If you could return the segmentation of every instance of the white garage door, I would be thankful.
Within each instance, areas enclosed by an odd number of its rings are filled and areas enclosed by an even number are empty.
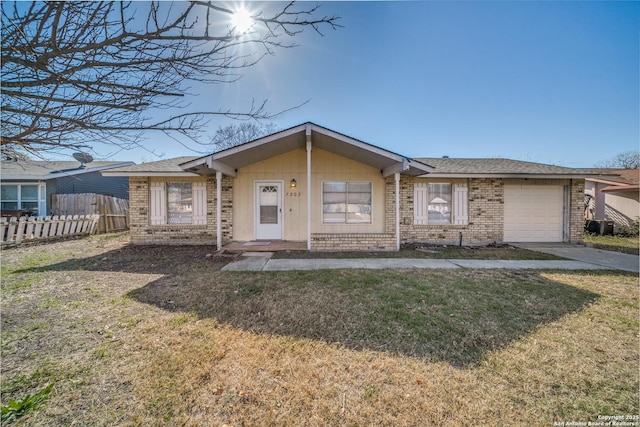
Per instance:
[[[528,186],[513,186],[505,185],[504,190],[504,242],[563,242],[563,186],[534,185]]]

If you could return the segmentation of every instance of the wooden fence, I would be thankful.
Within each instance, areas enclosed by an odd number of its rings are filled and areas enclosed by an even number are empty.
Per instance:
[[[4,218],[0,218],[0,236],[2,245],[13,244],[19,244],[26,240],[31,240],[46,239],[58,237],[80,235],[86,234],[89,235],[95,232],[100,216],[96,214],[92,215],[80,215],[36,217]]]
[[[129,204],[128,200],[99,194],[89,193],[81,193],[79,194],[53,194],[51,198],[50,211],[52,215],[89,215],[96,214],[100,215],[97,227],[97,233],[106,233],[125,230],[129,230]]]

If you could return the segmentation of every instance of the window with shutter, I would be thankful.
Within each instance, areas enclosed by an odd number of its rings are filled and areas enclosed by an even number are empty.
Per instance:
[[[167,223],[172,224],[193,224],[193,198],[192,183],[188,182],[166,182],[167,196]]]
[[[468,224],[468,192],[466,184],[455,184],[454,189],[454,224],[463,225]]]
[[[427,225],[427,183],[414,183],[414,224],[419,225]]]
[[[464,225],[468,224],[468,193],[466,183],[460,183],[452,185],[451,183],[426,183],[418,182],[414,184],[414,225],[441,224],[449,224]]]
[[[183,224],[206,225],[207,221],[207,205],[206,182],[152,182],[150,186],[150,225]]]
[[[450,183],[429,183],[427,191],[428,195],[427,214],[427,224],[451,224],[452,187]]]
[[[151,225],[161,225],[166,224],[166,203],[165,182],[151,182],[150,187],[150,221]]]
[[[198,225],[206,225],[207,221],[206,208],[206,182],[193,182],[193,224]]]

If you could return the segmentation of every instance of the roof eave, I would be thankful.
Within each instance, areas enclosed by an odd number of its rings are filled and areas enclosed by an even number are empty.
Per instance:
[[[442,173],[435,172],[418,176],[420,178],[500,178],[523,179],[585,179],[585,174],[543,174],[521,173],[487,173],[483,174],[477,173]]]
[[[13,182],[17,183],[18,182],[44,182],[47,181],[40,176],[33,176],[29,175],[23,176],[6,176],[4,175],[0,177],[0,181],[5,182]]]
[[[130,161],[128,162],[123,162],[116,164],[92,168],[83,168],[76,170],[72,171],[62,172],[53,173],[43,178],[46,180],[54,179],[58,178],[77,175],[96,172],[102,172],[107,170],[112,169],[129,166],[136,164]]]
[[[133,172],[121,171],[103,171],[100,173],[104,176],[137,177],[161,176],[166,177],[190,177],[199,176],[198,174],[184,171],[183,172],[175,171],[160,172],[156,171],[152,172],[138,171]]]
[[[640,191],[640,185],[614,185],[616,186],[611,186],[603,188],[599,191],[606,192],[636,192]]]
[[[587,179],[592,182],[597,183],[608,185],[616,186],[617,185],[633,185],[635,184],[623,182],[616,180],[611,179],[611,180],[595,177],[588,177],[585,179]],[[621,177],[619,177],[621,176],[616,176],[616,178],[621,179],[625,179]]]

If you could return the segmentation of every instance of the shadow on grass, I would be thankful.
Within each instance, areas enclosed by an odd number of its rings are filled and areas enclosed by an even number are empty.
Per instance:
[[[358,350],[367,349],[447,362],[457,367],[476,366],[489,352],[501,349],[540,326],[580,310],[597,299],[596,294],[550,280],[533,271],[487,270],[336,270],[277,272],[219,272],[221,264],[204,256],[214,251],[208,247],[129,246],[96,257],[71,260],[50,266],[21,270],[27,271],[80,270],[159,274],[163,277],[129,293],[132,299],[171,311],[193,313],[202,318],[213,318],[221,323],[248,331],[325,341]]]

